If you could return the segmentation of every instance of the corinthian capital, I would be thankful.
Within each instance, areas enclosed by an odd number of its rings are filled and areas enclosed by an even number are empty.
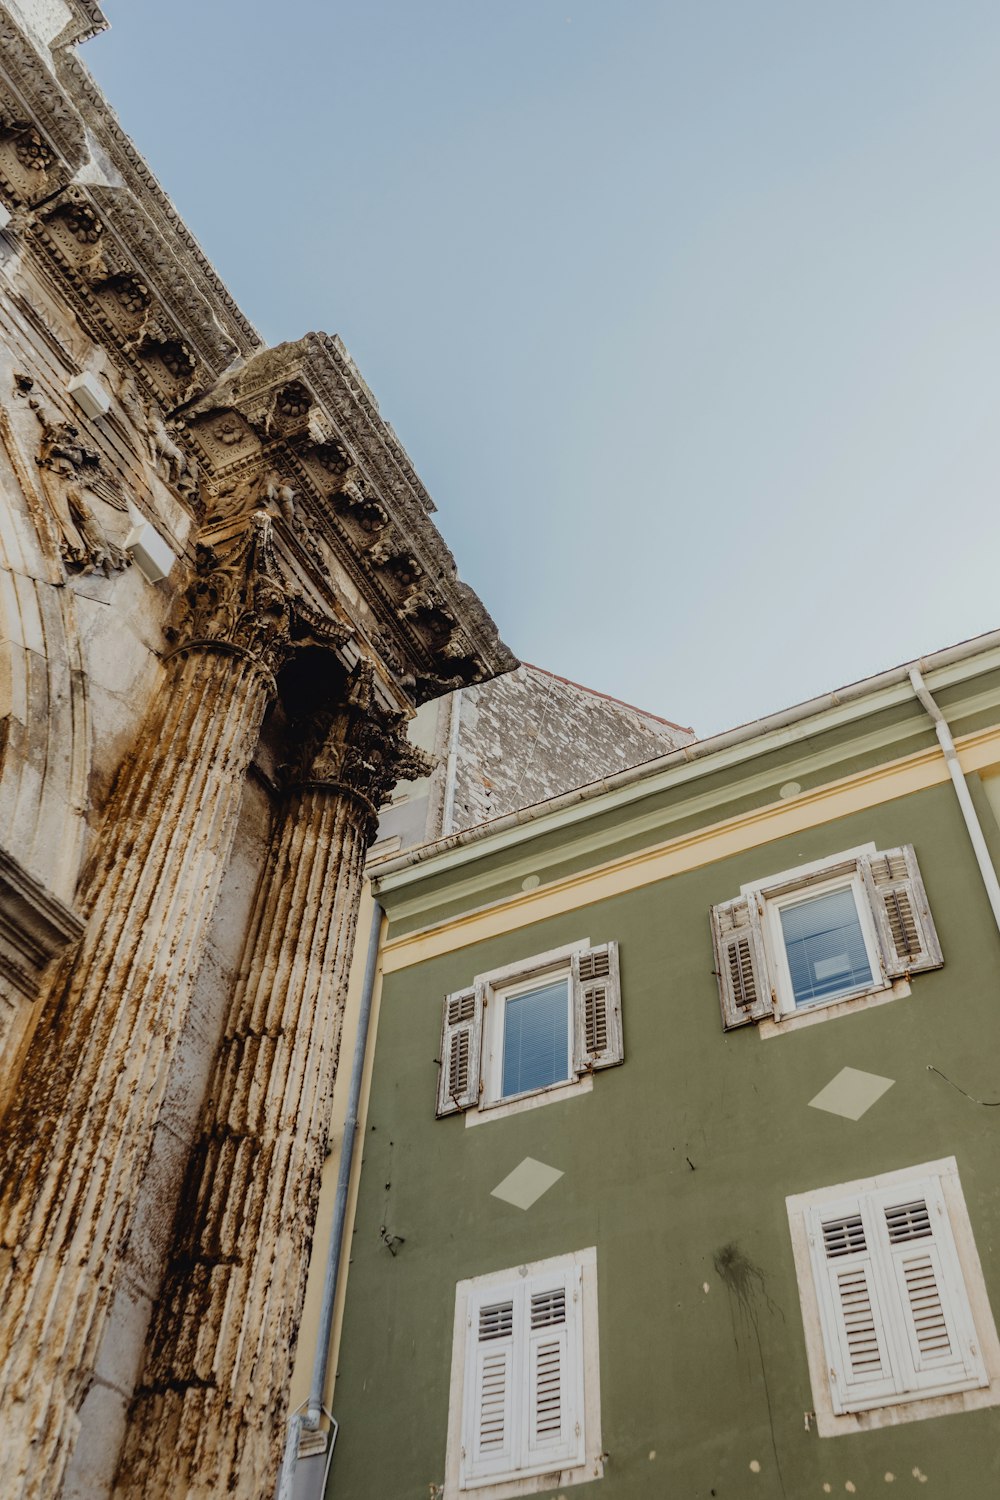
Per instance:
[[[199,646],[215,646],[256,661],[273,673],[280,667],[290,648],[292,605],[280,576],[271,543],[272,521],[267,513],[259,510],[251,515],[246,528],[214,546],[198,544],[195,576],[182,596],[176,621],[166,632],[176,651]]]
[[[413,780],[429,774],[434,762],[406,739],[407,716],[387,708],[377,700],[373,667],[363,660],[353,669],[340,705],[318,712],[298,724],[299,744],[295,763],[286,768],[290,783],[301,785],[327,785],[354,798],[367,816],[369,837],[373,837],[380,808],[398,780]]]

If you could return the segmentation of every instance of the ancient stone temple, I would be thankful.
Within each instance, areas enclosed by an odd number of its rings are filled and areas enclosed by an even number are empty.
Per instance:
[[[405,737],[419,703],[507,671],[515,664],[432,523],[433,504],[341,342],[320,333],[268,350],[226,291],[94,85],[76,47],[105,24],[94,0],[26,0],[0,6],[0,1026],[3,1126],[0,1172],[0,1485],[4,1498],[270,1496],[280,1457],[287,1391],[312,1231],[364,855],[383,801],[397,779],[427,775],[427,759]]]

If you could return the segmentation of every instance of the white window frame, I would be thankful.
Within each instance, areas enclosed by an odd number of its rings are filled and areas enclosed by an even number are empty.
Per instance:
[[[866,889],[858,871],[844,871],[823,882],[821,875],[862,856],[875,856],[878,846],[872,841],[740,886],[740,895],[760,901],[763,911],[761,927],[770,974],[774,982],[774,1020],[760,1022],[759,1031],[763,1038],[843,1012],[839,1007],[876,1003],[911,993],[907,980],[893,980],[885,975],[874,919]],[[780,918],[781,907],[794,905],[812,896],[848,887],[852,888],[872,975],[871,983],[800,1006],[796,1005]]]
[[[821,1437],[836,1436],[1000,1404],[1000,1344],[954,1156],[880,1175],[788,1197],[786,1201],[797,1278],[817,1431]],[[925,1183],[931,1178],[941,1194],[957,1263],[958,1290],[967,1300],[976,1354],[981,1361],[983,1385],[970,1379],[966,1389],[929,1388],[912,1393],[873,1396],[863,1410],[836,1411],[831,1385],[831,1366],[824,1327],[830,1328],[828,1294],[817,1278],[810,1238],[818,1212],[847,1198],[870,1198]],[[890,1343],[904,1336],[889,1314],[887,1328],[879,1327]]]
[[[760,888],[764,901],[764,937],[775,983],[778,1013],[782,1015],[798,1015],[814,1009],[855,999],[891,987],[891,982],[884,972],[871,906],[860,874],[855,870],[819,883],[812,883],[769,896],[766,888]],[[847,889],[852,892],[871,974],[869,981],[802,1004],[796,1003],[781,918],[782,911],[813,899]]]
[[[573,1095],[589,1093],[593,1087],[593,1075],[590,1071],[578,1076],[573,1073],[573,1018],[571,961],[574,954],[587,952],[592,945],[588,937],[493,970],[481,976],[486,985],[483,1026],[483,1090],[478,1105],[465,1111],[466,1127],[524,1112]],[[564,975],[567,983],[568,1029],[568,1078],[543,1088],[507,1097],[501,1095],[502,1075],[503,1014],[507,998],[542,986],[545,981]]]
[[[604,1472],[601,1433],[596,1247],[464,1280],[456,1286],[445,1478],[442,1500],[457,1500],[461,1496],[473,1496],[480,1500],[504,1500],[601,1478]],[[514,1283],[525,1286],[525,1300],[530,1303],[531,1283],[541,1286],[554,1277],[567,1277],[578,1286],[578,1300],[574,1301],[571,1346],[575,1344],[573,1377],[577,1412],[582,1423],[582,1460],[562,1469],[523,1468],[463,1482],[463,1445],[468,1437],[466,1420],[474,1374],[475,1328],[470,1320],[473,1309],[495,1289],[499,1295]]]
[[[571,969],[568,956],[551,967],[534,969],[530,976],[509,984],[488,983],[484,1021],[484,1061],[483,1074],[484,1092],[479,1105],[480,1109],[515,1103],[536,1095],[551,1093],[577,1081],[573,1069],[574,1017]],[[558,981],[564,983],[567,1035],[566,1058],[566,1076],[540,1088],[521,1091],[515,1094],[503,1094],[503,1063],[506,1008],[509,1001],[551,985]]]

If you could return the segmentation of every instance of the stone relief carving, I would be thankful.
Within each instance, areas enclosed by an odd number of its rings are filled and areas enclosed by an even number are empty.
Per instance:
[[[125,376],[119,384],[118,398],[141,445],[140,456],[148,458],[155,472],[187,501],[197,506],[200,501],[200,474],[198,462],[194,455],[184,450],[166,425],[158,406],[153,401],[143,401],[131,376]]]
[[[198,543],[195,575],[179,601],[177,616],[165,633],[176,651],[199,645],[216,645],[249,657],[275,673],[290,650],[292,635],[292,600],[280,576],[271,541],[272,519],[265,511],[255,511],[244,532],[215,546]]]
[[[430,757],[407,741],[407,717],[384,706],[377,698],[375,671],[371,663],[362,658],[351,672],[342,703],[325,712],[317,712],[292,727],[298,741],[296,759],[284,769],[291,783],[327,784],[354,796],[366,813],[368,838],[374,837],[379,811],[398,780],[414,780],[429,774],[434,764]]]
[[[75,424],[49,416],[35,398],[28,400],[41,426],[42,433],[36,462],[41,472],[43,490],[58,529],[60,553],[67,567],[85,573],[103,571],[107,576],[128,566],[131,560],[123,545],[129,528],[127,503],[116,482],[106,474],[100,455],[83,441]]]
[[[291,524],[295,515],[296,490],[285,477],[275,469],[267,469],[223,484],[218,488],[217,497],[222,511],[228,515],[237,515],[248,510],[263,510],[275,517],[279,515]]]

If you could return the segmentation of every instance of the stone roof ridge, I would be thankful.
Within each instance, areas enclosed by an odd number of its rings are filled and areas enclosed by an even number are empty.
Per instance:
[[[660,715],[654,714],[614,696],[527,662],[521,662],[524,669],[538,675],[546,677],[585,695],[590,698],[597,698],[625,711],[641,720],[653,733],[660,733],[662,727],[693,740],[697,738],[693,727],[681,725]]]

